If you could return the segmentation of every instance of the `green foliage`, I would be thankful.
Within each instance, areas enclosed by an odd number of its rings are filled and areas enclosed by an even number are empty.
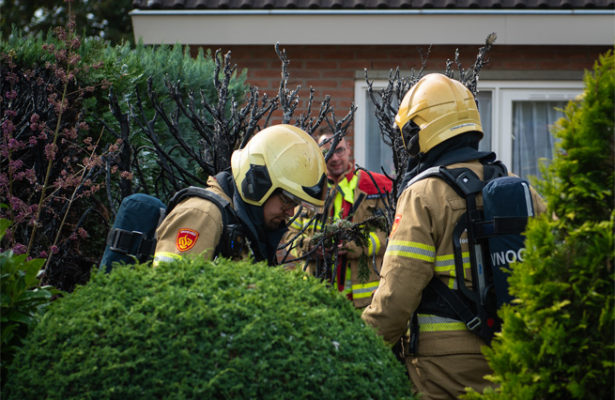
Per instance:
[[[614,397],[615,356],[614,265],[615,260],[614,239],[614,133],[615,61],[612,52],[608,52],[596,63],[593,74],[586,73],[584,96],[567,106],[565,116],[553,133],[561,139],[553,163],[542,171],[546,181],[538,183],[548,202],[548,213],[530,223],[526,235],[526,255],[524,262],[514,267],[509,281],[512,294],[518,297],[518,303],[502,308],[503,330],[486,354],[495,374],[490,378],[501,386],[483,394],[471,393],[468,399],[605,399]]]
[[[615,102],[615,64],[613,54],[609,52],[600,58],[600,62],[596,64],[594,75],[587,73],[585,77],[585,90],[580,101],[570,102],[565,111],[565,118],[560,119],[556,125],[553,134],[561,140],[556,146],[556,153],[552,164],[546,172],[544,166],[542,173],[546,173],[544,181],[537,184],[551,209],[558,217],[576,225],[581,224],[585,221],[601,221],[609,219],[614,208],[615,196],[613,185],[615,171],[614,148]]]
[[[132,8],[132,0],[65,1],[57,0],[39,0],[35,1],[23,0],[3,0],[0,4],[0,36],[7,38],[18,28],[23,29],[30,34],[43,33],[56,26],[66,24],[67,7],[68,5],[81,29],[79,33],[86,37],[100,37],[115,43],[133,40],[132,27],[129,12]]]
[[[147,265],[117,267],[109,274],[95,273],[89,283],[53,304],[27,340],[19,355],[20,364],[11,368],[3,396],[7,399],[88,399],[163,398],[167,399],[204,398],[271,398],[328,399],[351,398],[393,399],[410,398],[410,385],[403,366],[398,363],[390,350],[373,330],[363,324],[358,313],[346,299],[317,280],[298,271],[290,271],[247,262],[187,260],[160,266],[154,270]]]
[[[45,50],[44,46],[53,46],[59,49],[63,45],[62,41],[51,31],[44,35],[41,33],[34,35],[28,35],[20,30],[16,30],[13,34],[8,37],[0,39],[0,54],[6,54],[11,53],[13,61],[17,65],[24,70],[44,67],[46,63],[53,63],[57,61],[56,57],[52,51]],[[81,57],[82,64],[93,64],[100,61],[100,54],[110,45],[96,38],[90,38],[82,41],[79,48],[72,49]],[[111,74],[111,71],[101,71],[89,68],[76,71],[77,81],[87,84],[98,83],[104,77],[103,73]]]
[[[198,147],[202,140],[200,134],[187,117],[176,110],[177,106],[170,96],[167,84],[181,83],[182,102],[188,105],[190,93],[199,101],[201,94],[207,103],[216,105],[218,96],[213,84],[215,72],[215,63],[209,49],[206,54],[201,47],[194,56],[188,46],[175,45],[145,46],[140,42],[134,47],[128,44],[120,46],[107,46],[101,53],[101,59],[106,70],[105,75],[110,82],[115,95],[120,100],[119,105],[123,113],[130,115],[130,143],[136,148],[141,148],[146,150],[135,155],[139,160],[140,168],[144,168],[146,182],[135,182],[140,186],[140,191],[152,192],[157,180],[161,179],[160,163],[152,154],[153,146],[150,139],[146,137],[140,125],[143,119],[152,120],[154,116],[154,109],[148,95],[148,80],[151,80],[151,90],[157,94],[163,107],[176,113],[178,130],[186,142],[192,144],[196,154],[200,152]],[[177,163],[205,181],[206,177],[195,162],[189,159],[185,151],[177,146],[177,140],[172,137],[167,126],[159,115],[155,123],[156,131],[159,132],[158,143],[166,153],[171,154]],[[247,90],[247,71],[243,70],[240,74],[235,73],[229,84],[228,91],[237,104],[242,104]],[[90,107],[90,115],[102,115],[108,126],[119,132],[118,121],[107,111],[100,113],[94,107]],[[202,119],[211,123],[211,116],[201,110]],[[139,98],[144,106],[143,115],[137,106]],[[226,109],[229,113],[231,104],[226,104]],[[203,108],[201,103],[197,108]]]
[[[1,332],[1,353],[0,364],[2,385],[5,381],[7,365],[11,362],[24,337],[39,315],[39,313],[49,305],[52,295],[58,292],[50,287],[38,287],[39,282],[36,276],[44,262],[44,259],[35,259],[27,260],[26,255],[15,255],[11,250],[0,253],[0,310]],[[4,236],[10,224],[7,219],[0,219],[0,239]]]
[[[205,54],[200,47],[196,55],[191,55],[189,47],[177,44],[173,46],[164,45],[156,46],[146,46],[140,41],[135,47],[128,44],[117,46],[106,46],[102,51],[100,56],[105,66],[106,73],[114,87],[119,93],[134,96],[132,92],[136,86],[145,92],[148,77],[152,79],[154,89],[159,92],[164,92],[166,79],[174,83],[180,81],[184,87],[196,92],[204,90],[209,100],[213,100],[217,96],[212,84],[214,75],[214,64],[210,50]],[[229,89],[236,97],[238,101],[242,100],[245,89],[246,70],[232,81]]]

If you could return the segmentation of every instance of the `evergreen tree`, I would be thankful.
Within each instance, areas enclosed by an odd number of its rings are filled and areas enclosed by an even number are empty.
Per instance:
[[[524,262],[514,266],[509,280],[511,293],[519,299],[500,311],[504,321],[502,333],[485,352],[494,373],[490,379],[501,385],[482,394],[472,393],[465,398],[472,399],[612,399],[614,395],[615,326],[614,297],[614,132],[615,62],[611,50],[597,61],[592,74],[586,73],[584,94],[568,105],[564,116],[555,127],[553,133],[559,140],[552,165],[542,168],[544,180],[536,184],[548,203],[548,213],[530,223],[526,235],[526,255]]]

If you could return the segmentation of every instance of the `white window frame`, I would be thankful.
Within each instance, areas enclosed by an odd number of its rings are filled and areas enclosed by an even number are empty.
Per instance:
[[[513,106],[514,101],[570,101],[583,92],[584,85],[583,81],[478,81],[478,91],[491,91],[493,108],[492,113],[492,149],[506,166],[512,166],[512,152],[513,136],[512,132]]]
[[[582,81],[561,80],[553,81],[535,80],[529,81],[507,80],[487,80],[478,82],[478,91],[492,91],[492,149],[507,166],[512,165],[512,119],[513,101],[570,101],[583,92],[584,85]],[[367,158],[367,151],[365,138],[367,122],[366,112],[368,99],[367,90],[368,86],[364,79],[355,81],[355,104],[357,108],[354,120],[354,152],[355,162],[360,165],[365,165]],[[385,88],[388,80],[375,80],[372,87],[376,90]]]

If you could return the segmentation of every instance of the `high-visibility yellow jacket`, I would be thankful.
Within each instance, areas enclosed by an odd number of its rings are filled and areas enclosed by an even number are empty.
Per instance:
[[[355,223],[360,223],[372,217],[379,216],[384,218],[387,193],[392,189],[392,181],[382,174],[360,170],[358,173],[350,172],[334,185],[330,180],[329,194],[335,193],[329,208],[323,211],[327,216],[325,224],[342,218],[347,219]],[[367,246],[362,246],[353,241],[344,243],[345,255],[338,257],[337,276],[335,280],[336,287],[350,298],[355,306],[359,308],[364,307],[370,302],[372,293],[378,286],[380,270],[388,233],[384,229],[372,228],[368,231]],[[309,224],[313,214],[306,213],[292,223],[286,238],[291,239],[297,236],[299,232],[304,231],[295,241],[296,247],[291,252],[294,256],[298,257],[306,253],[311,247],[310,241],[316,232],[320,231],[324,225],[321,216],[316,219],[321,222]],[[312,258],[308,265],[308,270],[314,275],[321,266],[322,260]]]
[[[390,235],[382,266],[380,283],[371,303],[361,314],[364,321],[375,328],[388,343],[395,343],[407,332],[410,319],[420,303],[422,292],[434,275],[451,288],[456,288],[455,271],[452,237],[457,222],[466,209],[466,201],[455,192],[453,188],[439,178],[433,177],[420,180],[404,191],[397,202],[395,219]],[[484,359],[479,348],[485,343],[466,328],[465,324],[458,320],[431,315],[418,314],[420,330],[417,353],[417,357],[429,358],[450,355],[467,355],[469,360]],[[468,167],[483,180],[483,165],[478,161],[451,164],[448,168]],[[471,287],[471,270],[469,261],[465,260],[468,253],[467,242],[463,235],[461,240],[464,259],[466,286]],[[539,195],[531,188],[535,214],[544,212],[547,208]],[[467,371],[469,376],[477,382],[472,386],[478,388],[487,383],[481,376],[472,376],[472,371]],[[470,368],[469,363],[464,366],[462,362],[442,367],[451,369],[451,376],[456,373],[452,369]],[[482,198],[478,195],[477,206],[482,208]],[[425,376],[428,372],[422,370],[423,379],[430,379]]]

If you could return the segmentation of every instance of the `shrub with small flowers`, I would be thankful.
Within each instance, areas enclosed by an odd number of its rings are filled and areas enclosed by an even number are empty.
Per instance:
[[[161,172],[160,154],[173,152],[173,162],[194,167],[186,152],[179,151],[167,128],[147,99],[148,84],[165,105],[171,103],[166,85],[168,81],[181,81],[185,88],[182,96],[188,96],[188,91],[201,92],[210,104],[218,96],[211,79],[202,78],[214,76],[215,64],[209,53],[192,56],[188,48],[163,46],[153,48],[139,44],[133,48],[128,44],[113,46],[92,38],[81,41],[74,33],[74,24],[70,23],[66,29],[60,28],[45,38],[21,36],[17,31],[0,44],[0,125],[2,132],[0,147],[0,196],[11,207],[0,214],[16,222],[0,246],[28,256],[47,258],[45,282],[69,291],[77,284],[86,282],[93,264],[97,264],[104,249],[106,232],[113,221],[115,211],[123,198],[136,192],[154,193],[166,201],[179,188],[196,182],[179,182]],[[245,73],[234,75],[226,82],[229,95],[239,102],[245,90]],[[179,115],[179,130],[190,143],[201,144],[189,119]],[[140,124],[153,120],[157,138],[148,138]],[[159,187],[167,188],[162,194]]]
[[[105,160],[117,150],[117,146],[100,144],[101,132],[92,132],[84,114],[84,103],[96,88],[105,90],[109,83],[103,79],[93,83],[91,71],[100,68],[100,64],[89,64],[83,61],[79,51],[81,42],[74,32],[75,27],[71,20],[66,28],[56,28],[54,42],[42,44],[43,61],[34,65],[25,64],[16,49],[0,53],[0,124],[2,131],[0,146],[0,198],[6,199],[7,208],[0,209],[0,216],[14,221],[1,242],[0,249],[10,249],[16,254],[45,258],[46,282],[65,289],[87,278],[91,265],[96,262],[96,255],[87,256],[81,253],[78,239],[90,236],[89,228],[101,224],[90,220],[93,214],[91,205],[103,183]],[[67,281],[65,269],[58,266],[71,266],[75,275]]]

